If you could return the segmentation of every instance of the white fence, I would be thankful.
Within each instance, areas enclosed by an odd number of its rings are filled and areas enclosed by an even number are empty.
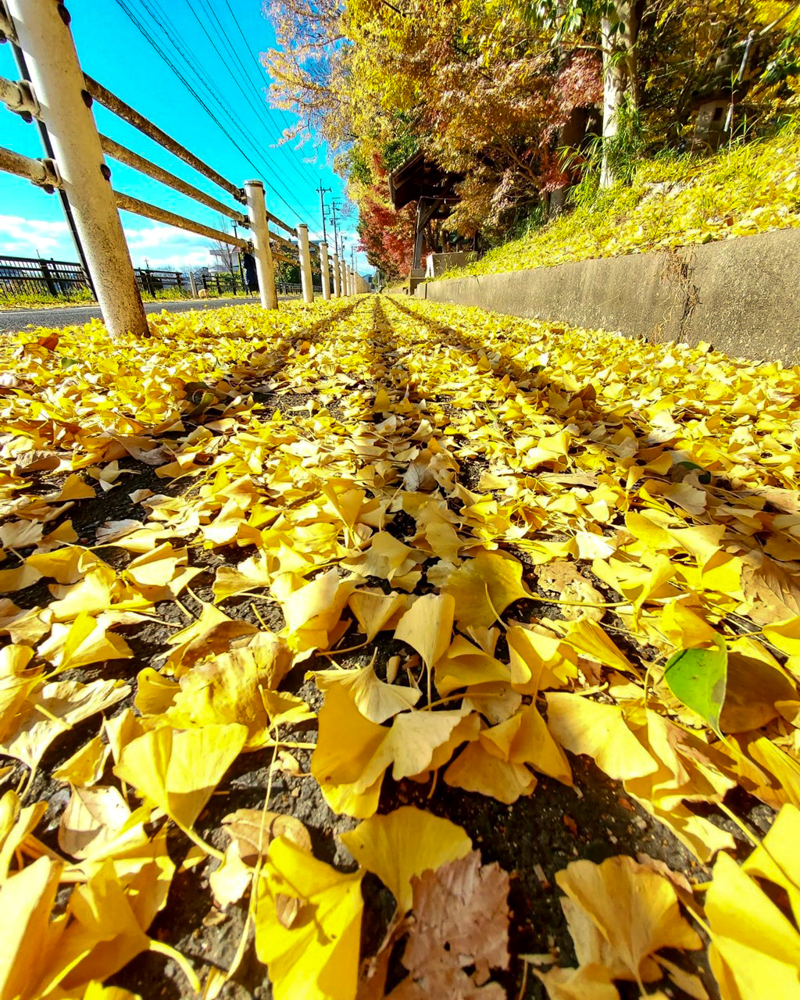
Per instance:
[[[0,32],[14,47],[23,80],[13,81],[0,77],[0,99],[10,111],[39,122],[45,156],[36,160],[0,146],[0,170],[20,176],[47,190],[60,190],[71,227],[78,241],[109,333],[114,337],[126,332],[146,333],[147,322],[118,209],[122,209],[248,251],[255,257],[261,304],[265,308],[278,308],[274,269],[274,259],[299,264],[304,302],[313,302],[312,270],[321,273],[323,299],[369,291],[365,281],[324,244],[310,244],[307,225],[302,223],[294,229],[267,210],[264,185],[260,179],[248,180],[239,188],[97,82],[82,72],[69,25],[70,18],[63,4],[52,0],[0,0]],[[249,240],[234,236],[141,200],[112,187],[104,153],[192,199],[251,231]],[[245,211],[209,195],[98,131],[91,106],[95,100],[169,151],[213,183]],[[280,229],[298,242],[274,232]]]

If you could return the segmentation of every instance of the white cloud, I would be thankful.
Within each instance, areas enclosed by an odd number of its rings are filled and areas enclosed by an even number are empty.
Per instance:
[[[37,251],[51,251],[60,246],[64,240],[69,238],[69,231],[66,222],[59,222],[27,219],[10,215],[0,215],[0,235],[10,237],[13,242],[3,242],[3,249],[11,253],[29,255]]]
[[[141,251],[162,246],[166,244],[198,244],[198,237],[193,233],[163,224],[155,224],[144,228],[133,229],[125,227],[125,232],[131,251]]]
[[[179,270],[184,267],[195,267],[210,266],[217,261],[210,256],[208,249],[196,249],[190,251],[175,253],[169,256],[148,257],[150,268],[159,269]],[[144,258],[139,257],[134,260],[135,266],[144,266]]]

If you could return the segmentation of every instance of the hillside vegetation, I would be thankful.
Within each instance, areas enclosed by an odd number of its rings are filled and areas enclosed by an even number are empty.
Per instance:
[[[772,139],[722,150],[714,159],[700,160],[687,156],[647,160],[636,169],[631,185],[620,182],[583,205],[579,204],[544,227],[495,248],[467,267],[449,272],[448,277],[485,274],[556,265],[597,257],[611,257],[740,237],[800,225],[800,130],[796,121]]]

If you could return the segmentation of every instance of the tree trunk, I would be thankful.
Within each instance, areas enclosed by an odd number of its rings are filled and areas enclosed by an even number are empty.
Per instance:
[[[638,89],[637,62],[635,46],[638,33],[638,21],[634,3],[623,0],[618,0],[614,7],[601,21],[601,31],[603,55],[603,155],[600,183],[602,189],[612,185],[616,179],[607,155],[607,142],[618,134],[619,126],[618,110],[627,96],[635,107],[638,103]]]

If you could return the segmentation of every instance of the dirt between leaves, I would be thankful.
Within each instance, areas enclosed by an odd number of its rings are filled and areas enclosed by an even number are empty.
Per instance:
[[[485,863],[496,862],[510,874],[510,969],[494,975],[511,997],[543,999],[548,994],[534,975],[526,975],[524,956],[550,953],[561,966],[575,965],[575,955],[555,884],[555,873],[579,857],[598,863],[616,854],[645,855],[698,882],[710,876],[673,835],[624,794],[621,784],[608,778],[590,760],[571,757],[575,784],[574,789],[539,774],[535,793],[508,806],[487,797],[436,783],[395,782],[387,774],[378,811],[386,814],[401,805],[414,804],[463,826]],[[175,874],[166,906],[151,925],[150,935],[177,948],[200,969],[205,966],[229,967],[241,940],[247,904],[231,905],[222,913],[215,905],[207,878],[219,862],[209,858],[198,867]],[[359,821],[331,812],[309,772],[310,751],[292,750],[303,772],[298,777],[277,770],[272,773],[270,809],[299,818],[309,829],[315,857],[346,871],[356,869],[355,861],[336,836],[355,827]],[[240,808],[262,808],[270,779],[271,750],[240,754],[195,826],[203,837],[222,850],[227,843],[220,826],[223,817]],[[83,545],[93,545],[97,528],[106,521],[144,517],[145,511],[127,496],[139,488],[176,494],[183,486],[159,479],[152,468],[132,460],[119,463],[132,474],[124,476],[125,487],[83,502],[68,513]],[[47,777],[96,732],[97,718],[90,718],[59,740],[46,754],[30,786],[29,801],[47,799],[49,808],[37,833],[47,845],[57,851],[57,826],[69,799],[69,787]],[[173,960],[144,952],[109,981],[149,999],[182,1000],[196,995]],[[362,955],[377,952],[395,907],[392,896],[373,875],[367,875],[363,885],[366,904],[362,929]],[[166,625],[151,623],[124,630],[136,658],[114,663],[116,675],[134,682],[137,673],[163,651],[173,630]],[[273,994],[264,966],[256,960],[252,940],[238,972],[219,994],[225,1000],[269,1000]],[[207,570],[193,581],[193,591],[203,600],[213,600],[211,585],[216,567],[241,560],[241,549],[193,549],[192,560]],[[318,710],[323,698],[306,673],[329,666],[329,661],[316,657],[293,669],[281,688],[301,696]],[[700,975],[711,998],[720,995],[701,953],[667,952],[669,958]],[[767,807],[740,791],[736,811],[765,833],[773,815]],[[402,645],[379,635],[375,671],[384,680],[388,658],[403,651]],[[45,605],[49,597],[44,581],[14,595],[21,608]],[[249,597],[226,601],[226,614],[260,625]],[[551,606],[521,600],[514,605],[515,617],[522,620],[556,614]],[[174,828],[168,841],[172,860],[180,866],[192,844]],[[107,675],[104,663],[63,673],[62,678],[87,682]],[[279,607],[260,601],[259,614],[267,625],[278,630],[284,624]],[[183,626],[186,622],[174,601],[154,608],[161,620]],[[315,743],[316,725],[307,723],[293,729],[293,741]],[[0,782],[0,792],[17,787],[26,770],[20,764]],[[119,569],[128,556],[114,547],[102,549],[104,559]],[[390,966],[387,991],[406,974],[396,956]],[[461,474],[466,483],[479,476],[483,462],[465,463]],[[371,660],[372,651],[341,660],[343,667],[363,666]],[[401,514],[388,529],[402,539],[407,527]],[[622,997],[638,997],[636,984],[617,983]],[[737,836],[737,828],[719,813],[713,821]],[[192,596],[183,595],[185,608],[195,615],[201,609]],[[133,696],[115,706],[112,716],[133,705]],[[672,986],[669,993],[678,1000],[689,995]],[[385,586],[385,581],[368,579],[370,586]],[[607,594],[600,580],[591,581]],[[64,906],[69,888],[61,892]],[[300,406],[306,396],[291,402]]]

